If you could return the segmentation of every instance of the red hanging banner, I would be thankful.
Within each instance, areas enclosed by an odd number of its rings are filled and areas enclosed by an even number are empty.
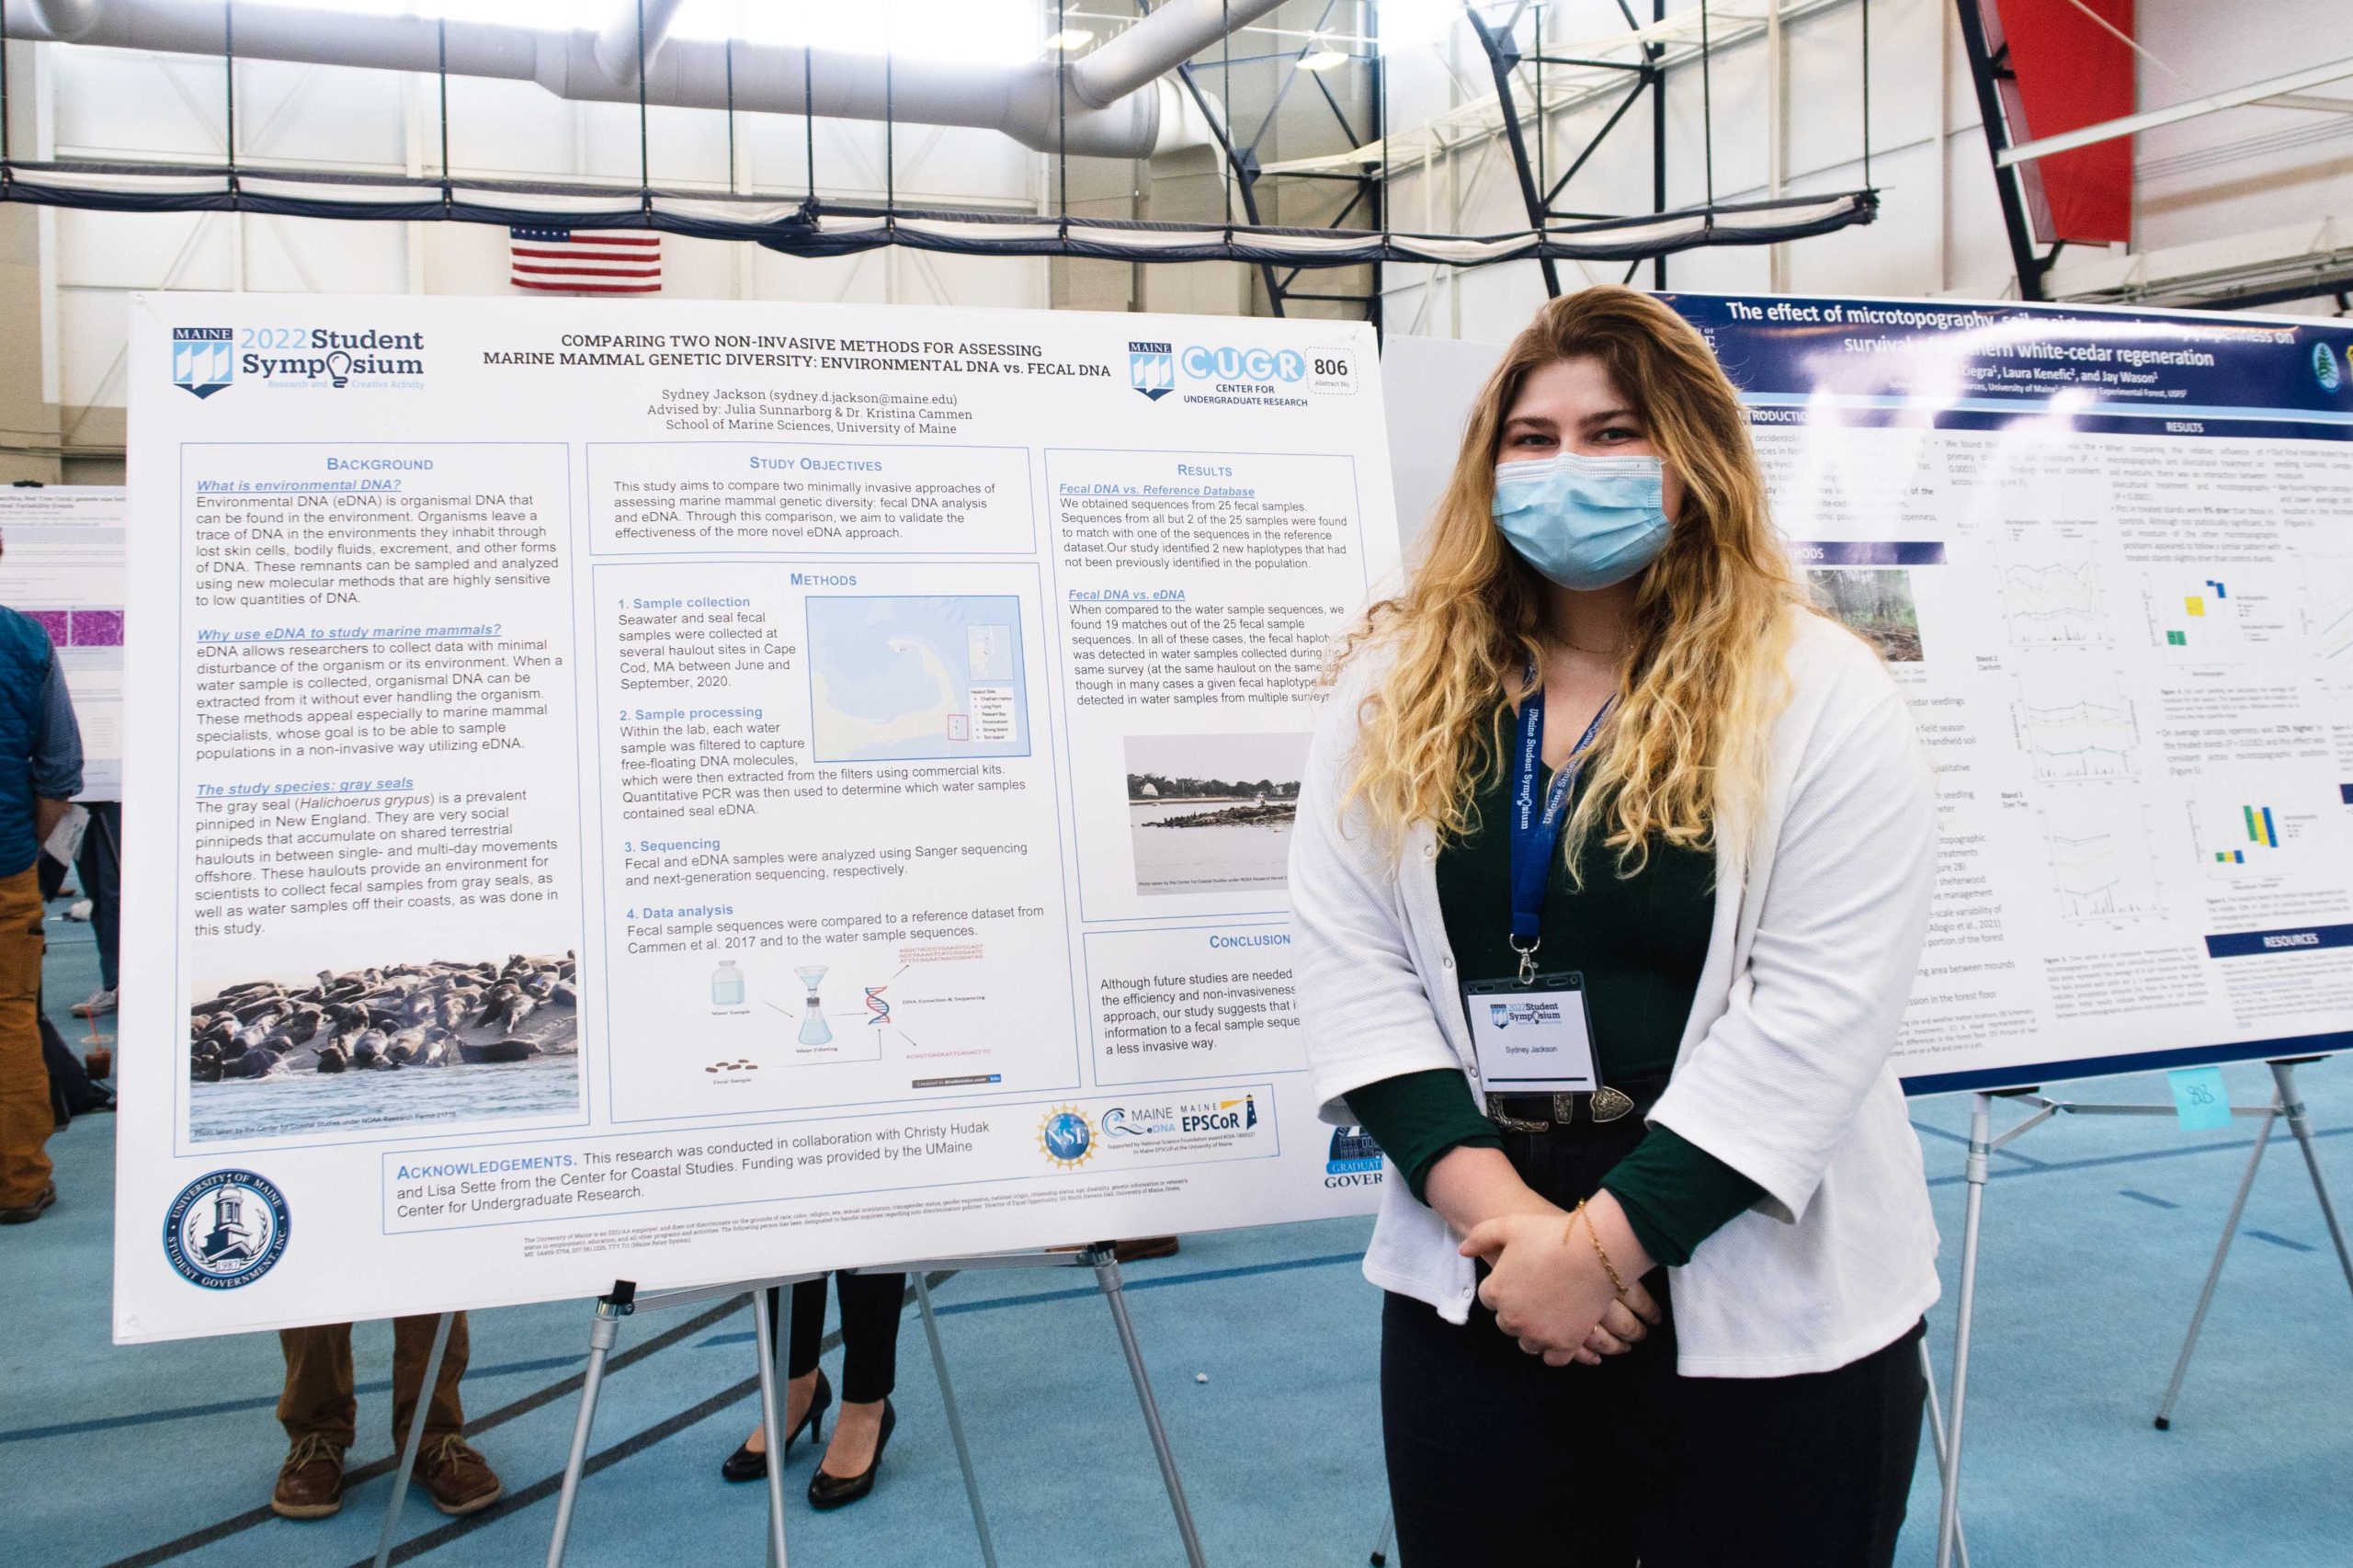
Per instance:
[[[2135,31],[2134,0],[1971,0],[1982,7],[1990,49],[2009,72],[1999,85],[2012,145],[2121,118],[2137,110],[2135,56],[2126,41]],[[2018,167],[2035,231],[2044,240],[2090,244],[2129,241],[2132,228],[2133,139],[2118,138],[2035,160]]]

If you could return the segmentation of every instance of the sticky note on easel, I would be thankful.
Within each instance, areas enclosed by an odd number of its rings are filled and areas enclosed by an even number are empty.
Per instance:
[[[2222,1075],[2219,1066],[2176,1070],[2167,1074],[2180,1127],[2188,1131],[2221,1130],[2229,1126],[2231,1109]]]

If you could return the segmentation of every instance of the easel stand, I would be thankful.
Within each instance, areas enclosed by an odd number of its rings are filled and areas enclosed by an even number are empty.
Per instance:
[[[755,1314],[755,1355],[757,1363],[764,1428],[773,1444],[783,1430],[767,1289],[791,1286],[810,1276],[801,1275],[677,1290],[640,1293],[632,1281],[617,1281],[612,1291],[599,1298],[590,1328],[589,1352],[574,1436],[563,1475],[547,1561],[548,1568],[558,1568],[563,1561],[579,1487],[583,1476],[606,1360],[617,1341],[620,1321],[639,1312],[677,1308],[750,1292]],[[772,1568],[783,1568],[786,1563],[781,1456],[773,1446],[767,1469],[767,1561]]]
[[[1100,1242],[1076,1251],[995,1255],[893,1266],[892,1273],[903,1268],[915,1278],[925,1326],[984,1560],[989,1568],[996,1568],[996,1559],[982,1502],[980,1487],[959,1416],[925,1277],[932,1269],[950,1269],[960,1272],[990,1269],[1086,1267],[1091,1269],[1111,1315],[1190,1568],[1205,1568],[1205,1559],[1171,1447],[1160,1414],[1124,1297],[1123,1281],[1113,1242]]]
[[[2171,1117],[2177,1113],[2172,1105],[2104,1104],[2053,1100],[2029,1088],[1975,1094],[1965,1176],[1967,1193],[1949,1422],[1940,1447],[1943,1483],[1936,1568],[1950,1568],[1957,1540],[1961,1434],[1983,1205],[1991,1153],[2059,1114]],[[2230,1107],[2232,1117],[2258,1119],[2257,1136],[2154,1425],[2161,1430],[2170,1429],[2170,1416],[2276,1121],[2283,1116],[2301,1147],[2324,1220],[2349,1288],[2353,1288],[2353,1258],[2318,1163],[2306,1109],[2295,1087],[2293,1068],[2323,1058],[2306,1056],[2268,1061],[2275,1090],[2268,1105]],[[1992,1104],[1996,1096],[2035,1108],[2032,1114],[2000,1135],[1992,1133]]]
[[[392,1479],[392,1487],[374,1561],[374,1568],[388,1568],[413,1470],[420,1449],[422,1435],[453,1325],[455,1312],[440,1313]]]
[[[856,1272],[910,1274],[983,1561],[988,1568],[996,1568],[996,1555],[926,1279],[932,1270],[1089,1267],[1108,1306],[1191,1568],[1206,1568],[1201,1548],[1129,1313],[1114,1244],[1105,1242],[1070,1252],[1009,1254],[902,1264]],[[813,1276],[801,1275],[662,1292],[640,1292],[631,1282],[618,1281],[610,1293],[599,1299],[590,1327],[590,1348],[572,1446],[563,1474],[546,1568],[559,1568],[563,1560],[606,1362],[625,1316],[752,1293],[764,1429],[769,1435],[767,1561],[771,1568],[786,1568],[781,1460],[775,1436],[784,1430],[767,1290],[790,1286]],[[401,1499],[397,1491],[377,1563],[384,1568]],[[402,1468],[404,1479],[422,1427],[414,1422]],[[440,1338],[426,1377],[428,1391],[439,1365]]]

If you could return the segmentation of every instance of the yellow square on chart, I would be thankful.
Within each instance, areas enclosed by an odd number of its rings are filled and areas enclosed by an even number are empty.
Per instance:
[[[2185,597],[2185,606],[2187,613],[2193,617],[2204,617],[2204,602],[2202,597],[2197,596]]]

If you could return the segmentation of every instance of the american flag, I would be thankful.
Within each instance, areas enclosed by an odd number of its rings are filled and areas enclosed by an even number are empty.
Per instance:
[[[652,293],[661,290],[661,242],[659,233],[642,231],[615,232],[578,231],[562,227],[510,226],[510,281],[516,287],[535,290],[571,293]]]

